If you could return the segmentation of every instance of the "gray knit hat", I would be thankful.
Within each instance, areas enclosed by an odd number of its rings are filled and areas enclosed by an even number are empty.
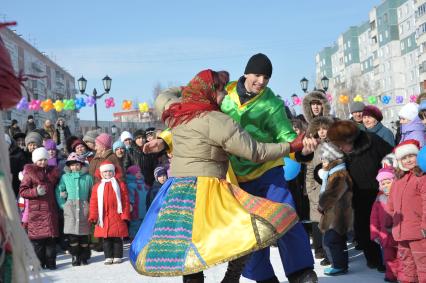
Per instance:
[[[362,102],[352,102],[350,105],[350,113],[359,112],[363,112],[364,108],[365,108],[365,104]]]
[[[83,138],[83,141],[86,142],[90,142],[95,143],[95,140],[99,134],[100,133],[96,130],[89,130],[91,131],[87,131]]]
[[[41,147],[43,142],[43,138],[42,137],[39,133],[35,132],[31,132],[27,134],[25,138],[25,145],[28,146],[28,144],[33,143],[34,143],[39,147]]]
[[[333,144],[329,142],[327,143],[322,144],[321,151],[321,159],[326,160],[330,162],[343,158],[344,156],[343,152]]]

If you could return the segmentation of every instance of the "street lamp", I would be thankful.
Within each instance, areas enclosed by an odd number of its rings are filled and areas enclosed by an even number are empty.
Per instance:
[[[114,140],[115,140],[116,135],[118,131],[117,127],[114,125],[112,125],[111,130],[112,135]]]
[[[98,128],[97,111],[97,100],[101,98],[110,91],[112,79],[107,75],[102,79],[104,90],[105,92],[97,96],[97,92],[95,87],[93,90],[92,97],[93,97],[95,101],[94,105],[95,121],[95,125],[96,129]],[[90,96],[89,94],[85,93],[86,88],[87,84],[87,80],[82,76],[79,80],[78,78],[78,84],[80,93],[86,96]]]
[[[306,94],[308,87],[308,82],[309,82],[304,76],[300,81],[300,84],[302,89]]]
[[[329,86],[329,79],[325,76],[324,75],[321,79],[321,83],[324,90],[325,91],[327,91]]]

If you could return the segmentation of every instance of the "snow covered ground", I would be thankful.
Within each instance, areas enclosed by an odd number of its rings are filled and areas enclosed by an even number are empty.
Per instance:
[[[104,258],[103,253],[93,252],[89,265],[74,267],[71,264],[71,256],[67,254],[62,254],[58,255],[57,262],[58,269],[54,271],[44,271],[42,275],[42,282],[100,282],[104,283],[111,282],[123,282],[128,283],[137,282],[152,283],[175,282],[182,282],[181,277],[161,278],[147,277],[139,275],[133,268],[127,258],[129,245],[125,245],[125,261],[121,264],[106,266],[103,263]],[[367,268],[363,254],[350,246],[350,262],[349,271],[346,275],[334,277],[323,276],[324,267],[319,265],[319,260],[316,260],[315,269],[319,278],[319,282],[324,282],[331,283],[335,282],[356,283],[364,283],[383,282],[384,274]],[[277,248],[271,247],[271,260],[277,276],[281,282],[287,282],[281,263]],[[220,282],[226,270],[226,263],[205,271],[206,278],[205,282]],[[241,282],[253,282],[242,277]]]

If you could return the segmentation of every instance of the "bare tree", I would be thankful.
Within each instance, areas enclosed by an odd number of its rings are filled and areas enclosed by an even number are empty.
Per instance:
[[[155,101],[159,94],[163,88],[160,82],[157,82],[155,86],[154,85],[153,94],[153,100]]]

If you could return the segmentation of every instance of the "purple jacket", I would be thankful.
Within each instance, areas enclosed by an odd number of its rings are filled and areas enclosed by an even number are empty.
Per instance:
[[[401,138],[400,142],[402,142],[410,139],[414,139],[418,141],[419,141],[420,145],[422,148],[425,144],[425,128],[418,116],[414,120],[407,124],[401,125]]]

